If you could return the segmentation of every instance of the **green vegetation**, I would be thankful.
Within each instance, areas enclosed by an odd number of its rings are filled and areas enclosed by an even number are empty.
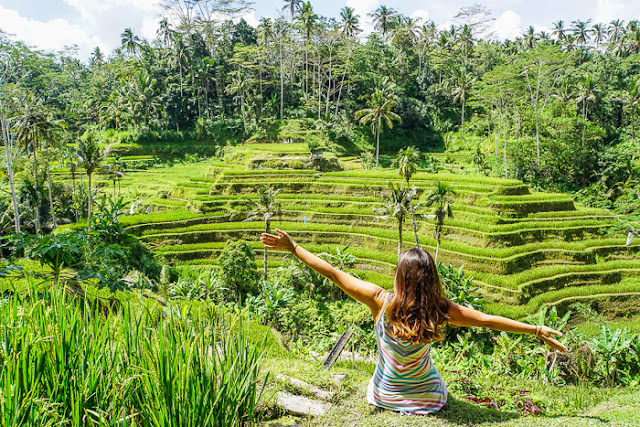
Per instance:
[[[556,21],[552,35],[530,29],[515,41],[489,42],[480,23],[489,21],[491,12],[481,6],[461,9],[459,25],[443,31],[433,22],[421,23],[384,5],[371,12],[376,31],[361,39],[358,15],[346,6],[337,21],[317,15],[310,2],[285,2],[292,19],[262,19],[257,28],[225,18],[245,12],[245,1],[166,1],[167,8],[185,18],[176,26],[165,16],[155,40],[141,40],[130,27],[121,32],[122,47],[107,56],[97,48],[87,65],[65,52],[44,54],[0,32],[0,120],[3,148],[0,206],[1,270],[0,425],[244,425],[281,416],[271,397],[286,386],[262,368],[295,376],[336,392],[333,411],[309,425],[409,425],[423,423],[365,407],[362,396],[374,365],[354,359],[376,351],[369,310],[346,298],[331,283],[284,253],[268,255],[257,239],[275,226],[291,233],[299,243],[339,268],[392,290],[396,258],[414,243],[434,252],[448,297],[463,305],[563,330],[571,352],[565,356],[546,352],[533,338],[446,327],[446,342],[433,347],[433,358],[450,386],[450,407],[428,421],[436,425],[483,424],[501,425],[638,424],[637,389],[640,373],[640,273],[639,252],[640,173],[636,133],[640,88],[640,24],[616,20],[607,25],[577,20],[571,29]],[[339,387],[311,355],[328,351],[341,331],[353,330],[352,360],[337,363],[351,377]],[[413,231],[403,231],[403,223],[410,213]]]

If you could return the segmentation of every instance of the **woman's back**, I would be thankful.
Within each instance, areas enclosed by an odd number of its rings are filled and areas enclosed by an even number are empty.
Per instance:
[[[404,412],[418,414],[426,414],[438,411],[447,403],[447,391],[444,381],[437,371],[430,356],[431,344],[423,343],[414,344],[408,341],[397,339],[390,335],[385,326],[385,308],[390,298],[389,294],[375,327],[379,356],[377,366],[368,388],[367,397],[369,403],[384,408]]]

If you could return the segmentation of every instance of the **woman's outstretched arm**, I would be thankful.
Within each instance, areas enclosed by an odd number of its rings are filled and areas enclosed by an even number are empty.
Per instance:
[[[329,279],[348,295],[354,299],[368,306],[376,320],[382,307],[386,293],[383,288],[372,283],[358,279],[347,273],[335,268],[328,263],[297,244],[293,240],[286,232],[276,229],[276,231],[280,236],[264,233],[261,236],[261,242],[269,249],[283,250],[292,253],[309,267],[320,274]]]
[[[544,325],[532,325],[523,323],[500,316],[486,314],[479,311],[462,306],[453,302],[449,301],[449,307],[448,312],[449,318],[448,322],[454,325],[461,326],[473,326],[484,327],[496,330],[517,333],[524,333],[536,335],[552,348],[566,353],[567,348],[558,341],[554,336],[561,337],[563,334]]]

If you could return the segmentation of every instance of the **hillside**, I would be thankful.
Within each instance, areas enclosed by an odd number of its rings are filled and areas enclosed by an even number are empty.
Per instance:
[[[265,184],[282,189],[278,197],[283,215],[274,219],[274,225],[288,231],[313,251],[324,251],[346,246],[359,260],[353,272],[390,288],[396,259],[397,227],[394,219],[382,220],[373,211],[380,204],[379,196],[389,182],[402,182],[395,170],[366,171],[351,157],[339,158],[345,170],[334,172],[317,172],[312,169],[292,169],[250,168],[278,160],[302,163],[308,156],[306,144],[273,144],[248,144],[228,152],[224,158],[128,172],[121,183],[122,188],[152,207],[152,213],[123,217],[130,231],[169,262],[184,266],[211,266],[228,239],[245,239],[259,251],[258,235],[265,227],[261,221],[246,221],[240,212],[247,199],[255,198],[256,185]],[[640,296],[640,286],[634,278],[640,276],[640,264],[635,256],[640,248],[640,242],[626,246],[624,237],[606,235],[607,229],[617,222],[605,210],[587,209],[577,205],[568,195],[532,192],[523,182],[475,175],[461,154],[444,162],[445,155],[440,155],[444,167],[437,173],[418,172],[411,181],[423,193],[439,181],[449,183],[456,192],[452,219],[447,219],[440,251],[440,261],[463,267],[491,302],[486,305],[490,312],[516,317],[535,312],[543,306],[580,300],[605,300],[600,306],[615,316],[616,295],[635,302]],[[418,219],[419,244],[435,252],[434,221],[427,217]],[[403,237],[405,249],[414,244],[411,223],[406,221]],[[283,259],[271,255],[269,267],[276,267]]]

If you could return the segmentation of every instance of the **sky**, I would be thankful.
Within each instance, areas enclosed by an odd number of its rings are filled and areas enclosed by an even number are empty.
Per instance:
[[[126,27],[131,27],[135,34],[149,39],[154,37],[164,10],[161,5],[161,0],[0,0],[0,30],[38,49],[50,51],[63,50],[66,46],[77,45],[77,56],[85,61],[96,46],[109,53],[120,44],[120,35]],[[401,0],[311,0],[314,10],[321,15],[338,17],[340,9],[346,6],[353,7],[361,17],[361,26],[365,35],[372,30],[371,20],[366,15],[382,4],[389,6],[404,14],[412,17],[432,20],[440,27],[448,26],[460,8],[478,3],[492,10],[495,19],[493,31],[497,39],[515,38],[531,25],[538,31],[549,31],[555,21],[563,19],[568,27],[572,21],[578,19],[607,23],[617,18],[627,21],[640,18],[640,0],[469,0]],[[283,13],[284,0],[255,0],[251,11],[244,14],[243,18],[254,27],[262,17],[276,17]]]

